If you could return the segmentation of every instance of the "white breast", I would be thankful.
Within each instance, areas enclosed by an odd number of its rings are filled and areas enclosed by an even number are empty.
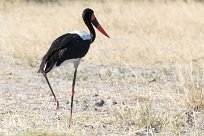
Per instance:
[[[71,32],[68,33],[72,34],[76,34],[80,36],[83,40],[91,40],[91,38],[90,34],[86,33],[88,32],[82,31],[75,31]]]

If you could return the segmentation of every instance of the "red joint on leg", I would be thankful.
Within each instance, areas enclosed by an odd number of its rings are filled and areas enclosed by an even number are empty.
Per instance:
[[[75,95],[74,94],[74,88],[72,88],[71,92],[71,96]]]

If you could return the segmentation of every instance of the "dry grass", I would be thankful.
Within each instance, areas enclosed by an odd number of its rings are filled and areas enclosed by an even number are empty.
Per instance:
[[[204,87],[202,81],[203,83],[203,71],[201,67],[197,64],[194,64],[193,62],[187,65],[179,65],[178,70],[178,75],[180,82],[180,86],[182,94],[186,101],[185,102],[187,106],[191,109],[196,110],[194,111],[199,111],[204,109]]]
[[[204,92],[203,88],[204,60],[204,20],[203,16],[204,10],[204,5],[200,3],[167,2],[168,4],[161,2],[141,2],[116,0],[110,1],[67,1],[61,5],[55,4],[49,4],[25,3],[20,1],[13,4],[1,0],[0,21],[0,53],[15,59],[14,63],[5,61],[1,62],[9,66],[0,66],[0,70],[2,86],[8,82],[17,84],[14,90],[20,92],[15,95],[9,93],[11,86],[0,92],[0,105],[4,105],[6,109],[0,108],[0,134],[11,135],[68,135],[140,135],[144,134],[148,135],[184,135],[195,136],[204,134],[203,114],[204,108]],[[68,32],[80,29],[87,30],[81,18],[81,12],[86,7],[91,7],[94,11],[99,21],[111,37],[109,40],[97,31],[97,37],[85,59],[84,65],[78,74],[77,93],[76,100],[81,102],[93,97],[87,96],[94,92],[99,93],[103,99],[108,100],[109,98],[119,100],[117,105],[107,105],[97,109],[91,108],[82,112],[74,112],[74,123],[69,127],[67,106],[63,100],[67,100],[67,92],[61,90],[67,90],[67,88],[63,87],[64,79],[72,79],[71,74],[63,71],[57,70],[50,75],[53,85],[58,91],[58,95],[65,106],[63,106],[61,113],[61,120],[57,120],[54,115],[52,98],[48,95],[47,86],[39,87],[44,80],[34,74],[29,72],[34,69],[37,69],[41,58],[47,50],[52,42],[56,37]],[[12,67],[20,72],[30,71],[24,74],[9,74]],[[19,102],[18,99],[28,100],[28,104]],[[104,64],[100,70],[97,64]],[[38,94],[32,90],[39,90]],[[81,109],[77,105],[74,109]],[[69,77],[63,75],[68,73]]]
[[[166,63],[175,61],[175,56],[178,57],[184,61],[190,61],[188,55],[186,55],[186,49],[191,51],[192,55],[191,59],[196,60],[203,60],[204,42],[204,28],[203,30],[204,20],[202,17],[204,10],[204,6],[199,3],[193,3],[189,4],[177,2],[177,3],[162,4],[156,3],[139,3],[132,1],[127,2],[117,1],[96,2],[81,1],[65,2],[62,6],[57,5],[21,4],[10,4],[6,5],[4,10],[1,10],[1,20],[0,24],[1,32],[0,36],[1,40],[0,49],[7,52],[16,57],[27,60],[30,64],[33,61],[39,60],[46,51],[52,42],[56,37],[68,32],[81,29],[86,31],[86,28],[81,18],[81,12],[86,7],[90,7],[94,9],[99,20],[111,37],[109,40],[98,32],[97,33],[97,38],[89,53],[85,59],[93,62],[117,64],[121,63],[134,64],[149,64],[162,62]]]

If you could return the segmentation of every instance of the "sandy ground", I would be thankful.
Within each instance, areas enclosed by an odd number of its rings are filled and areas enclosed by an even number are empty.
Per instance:
[[[180,83],[176,74],[175,66],[163,65],[159,64],[154,66],[135,67],[131,67],[127,65],[120,66],[108,65],[97,65],[82,61],[78,71],[76,86],[76,92],[75,96],[73,120],[74,124],[72,128],[69,127],[70,98],[69,93],[71,86],[71,82],[73,70],[71,65],[56,69],[48,75],[51,83],[55,91],[60,103],[60,120],[57,120],[57,117],[55,113],[55,104],[49,88],[41,74],[36,73],[37,69],[37,66],[24,66],[19,60],[11,58],[1,52],[0,59],[0,91],[0,135],[10,135],[14,134],[21,135],[28,135],[29,130],[35,130],[64,132],[73,135],[109,135],[141,135],[137,133],[139,129],[129,129],[126,123],[117,124],[117,111],[121,110],[121,107],[126,106],[135,108],[144,104],[147,104],[156,115],[166,115],[167,117],[171,115],[170,113],[179,114],[183,117],[190,111],[185,105],[180,95],[176,95],[180,87]],[[196,130],[202,134],[204,130],[204,124],[201,122],[204,121],[202,112],[198,112],[198,116]],[[102,100],[106,103],[101,106],[96,105]],[[188,128],[186,132],[190,131],[193,128]],[[146,130],[145,132],[141,134],[146,134]],[[121,111],[121,117],[123,115]]]

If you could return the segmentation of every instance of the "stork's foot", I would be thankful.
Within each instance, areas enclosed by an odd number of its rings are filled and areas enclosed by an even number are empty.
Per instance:
[[[68,125],[70,128],[73,123],[72,119],[70,117],[69,119],[69,125]]]
[[[60,120],[60,116],[61,114],[59,110],[59,103],[57,99],[56,102],[56,115],[58,120]]]
[[[61,113],[58,109],[58,111],[56,111],[56,114],[57,120],[60,120]]]
[[[59,109],[59,103],[57,99],[56,101],[56,111],[60,110]]]

